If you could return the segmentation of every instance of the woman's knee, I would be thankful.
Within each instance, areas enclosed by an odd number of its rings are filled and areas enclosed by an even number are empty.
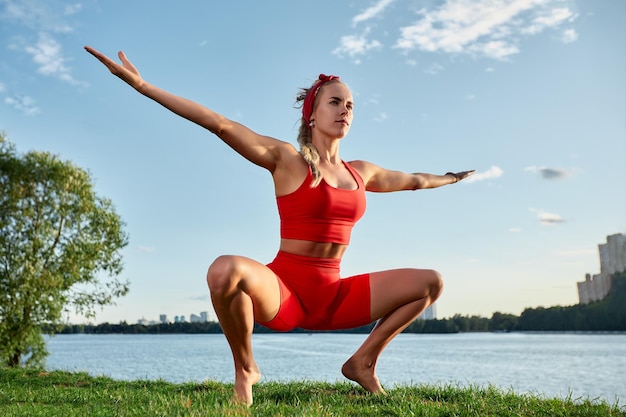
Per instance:
[[[424,270],[427,276],[427,280],[429,288],[429,294],[432,300],[436,300],[440,296],[443,291],[444,283],[442,275],[438,271],[434,270]]]
[[[237,284],[237,281],[241,275],[240,272],[240,262],[238,262],[238,257],[231,255],[222,255],[215,259],[208,269],[207,276],[207,283],[211,292],[216,293],[227,291]]]
[[[434,301],[439,297],[443,290],[443,277],[438,271],[430,269],[410,269],[413,282],[418,293],[423,295],[420,296],[424,298],[424,294]]]

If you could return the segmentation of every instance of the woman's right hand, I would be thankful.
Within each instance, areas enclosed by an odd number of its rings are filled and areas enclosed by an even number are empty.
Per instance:
[[[111,73],[121,79],[135,89],[140,89],[144,82],[135,66],[128,60],[122,51],[118,52],[118,56],[122,63],[121,65],[117,63],[105,55],[94,49],[88,46],[84,46],[86,51],[95,57],[109,69]]]

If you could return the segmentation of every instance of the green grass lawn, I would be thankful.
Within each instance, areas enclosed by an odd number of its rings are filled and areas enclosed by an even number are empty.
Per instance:
[[[102,377],[92,377],[84,373],[46,372],[32,370],[0,368],[0,417],[25,416],[89,417],[106,416],[367,416],[595,416],[599,417],[626,416],[626,410],[623,406],[585,399],[554,399],[531,395],[520,395],[490,387],[466,387],[418,385],[390,388],[387,396],[369,395],[352,383],[298,382],[281,383],[267,382],[255,385],[253,406],[249,408],[229,404],[233,385],[214,382],[174,384],[162,381],[118,381]]]

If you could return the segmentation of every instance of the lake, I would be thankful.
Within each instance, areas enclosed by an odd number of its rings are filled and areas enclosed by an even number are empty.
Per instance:
[[[424,384],[439,384],[463,386],[491,385],[518,393],[532,393],[547,397],[603,399],[612,404],[626,402],[626,334],[518,333],[461,333],[440,335],[428,334],[400,334],[384,351],[376,368],[383,387],[391,388],[395,385]],[[231,353],[222,334],[130,335],[76,335],[45,337],[50,354],[47,360],[47,370],[87,371],[90,375],[104,375],[118,380],[161,379],[172,382],[204,381],[208,379],[232,383],[234,376]],[[255,356],[263,374],[263,381],[284,381],[303,380],[337,382],[344,379],[340,372],[341,366],[368,335],[362,334],[343,334],[315,333],[311,334],[254,334],[253,341]]]

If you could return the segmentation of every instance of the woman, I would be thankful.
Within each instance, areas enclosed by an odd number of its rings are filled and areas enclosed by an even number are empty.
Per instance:
[[[297,327],[312,329],[337,329],[360,326],[377,321],[371,333],[360,348],[343,364],[342,373],[371,393],[385,393],[375,373],[376,362],[386,345],[441,295],[443,283],[439,272],[422,269],[400,269],[377,272],[339,279],[339,263],[348,245],[352,227],[365,211],[365,191],[382,192],[434,188],[460,181],[475,172],[469,171],[439,175],[391,171],[365,161],[344,162],[339,156],[339,142],[349,131],[353,116],[353,101],[350,89],[336,77],[321,75],[311,88],[302,90],[299,96],[303,112],[299,135],[300,151],[289,143],[261,135],[194,102],[174,95],[144,81],[123,52],[119,52],[120,65],[91,47],[84,47],[114,74],[142,94],[154,100],[173,112],[211,131],[246,159],[268,170],[272,176],[281,220],[280,250],[275,260],[268,265],[240,256],[220,256],[210,266],[207,276],[212,302],[234,358],[235,378],[233,400],[252,405],[252,386],[260,380],[261,374],[253,355],[251,337],[255,321],[274,330],[285,331]]]

